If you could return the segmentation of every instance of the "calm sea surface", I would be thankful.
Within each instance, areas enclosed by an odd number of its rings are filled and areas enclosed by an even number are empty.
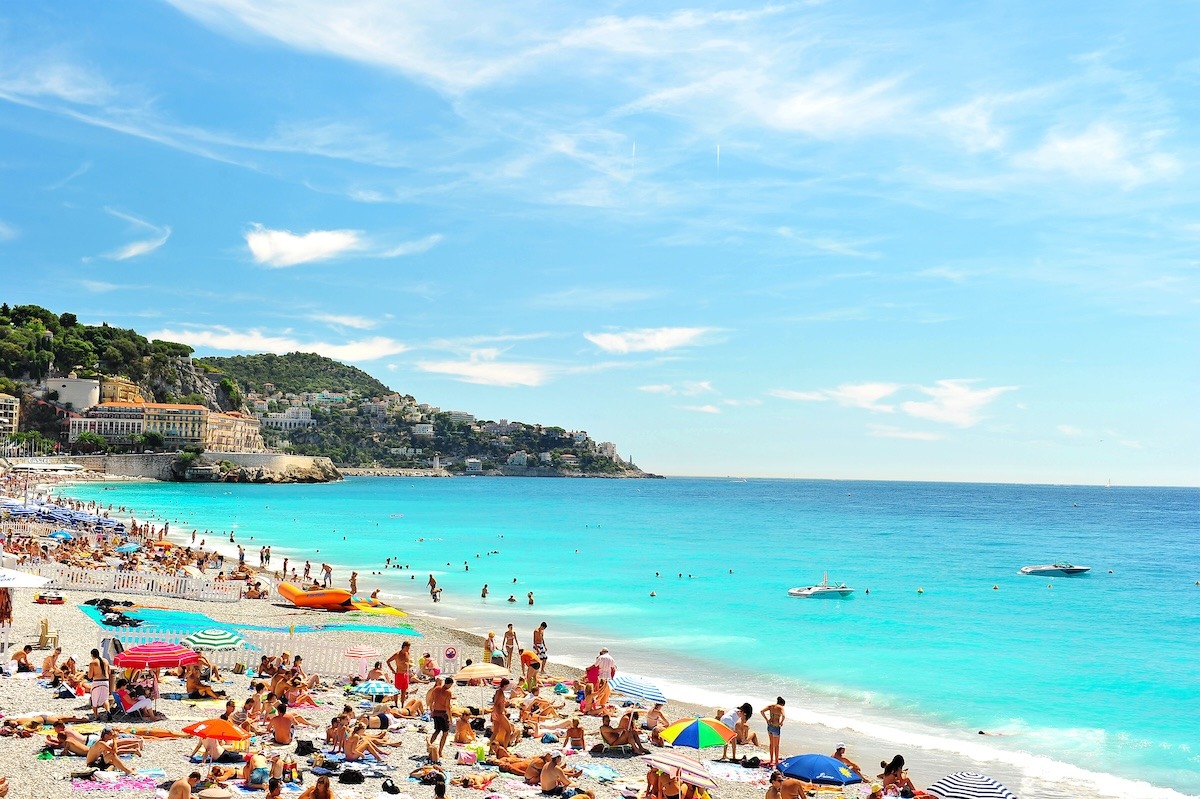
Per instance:
[[[984,744],[1011,767],[1044,770],[1046,760],[1195,795],[1200,778],[1200,489],[712,479],[616,480],[359,478],[316,487],[138,484],[72,486],[68,493],[171,520],[175,530],[235,530],[256,565],[258,545],[274,544],[273,567],[329,560],[342,587],[352,565],[360,572],[359,590],[380,587],[403,607],[453,617],[462,627],[481,631],[513,620],[525,644],[536,621],[549,620],[551,652],[590,659],[599,642],[610,645],[625,668],[666,682],[764,698],[783,693],[802,718],[907,743],[958,748]],[[858,589],[850,600],[789,599],[787,588],[819,582],[825,573]],[[1093,566],[1092,574],[1078,578],[1020,576],[1020,566],[1064,560]],[[430,572],[436,574],[446,601],[433,606],[424,588]],[[388,556],[412,569],[381,571]]]

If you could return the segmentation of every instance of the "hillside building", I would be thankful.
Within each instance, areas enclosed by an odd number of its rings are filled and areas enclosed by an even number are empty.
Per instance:
[[[0,436],[11,436],[18,432],[20,409],[20,400],[12,395],[0,393]]]
[[[45,385],[47,392],[56,392],[58,397],[57,402],[70,409],[81,412],[96,405],[100,402],[101,384],[99,380],[78,378],[72,375],[64,378],[47,378]]]
[[[104,376],[100,382],[100,403],[141,403],[145,401],[137,384],[125,378],[117,376]]]
[[[287,431],[308,428],[316,426],[316,422],[312,417],[311,409],[303,406],[292,406],[279,413],[269,413],[260,419],[262,426]]]

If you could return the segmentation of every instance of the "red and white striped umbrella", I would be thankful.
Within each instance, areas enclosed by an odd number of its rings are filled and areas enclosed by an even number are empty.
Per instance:
[[[181,645],[162,641],[155,642],[134,646],[116,655],[113,659],[113,664],[120,667],[156,669],[176,667],[198,663],[200,655],[193,650]]]
[[[344,649],[344,656],[349,659],[378,659],[382,654],[376,649],[372,647],[364,645],[358,645]]]
[[[684,783],[705,789],[712,790],[718,788],[717,784],[701,762],[678,752],[664,750],[651,753],[640,757],[652,767],[676,776]]]

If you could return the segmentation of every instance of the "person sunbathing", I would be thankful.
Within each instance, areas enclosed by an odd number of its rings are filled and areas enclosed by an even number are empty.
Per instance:
[[[604,744],[610,747],[629,746],[639,754],[646,754],[646,750],[641,746],[640,742],[634,739],[631,732],[627,727],[623,729],[611,726],[611,716],[605,715],[602,719],[602,723],[598,731]],[[622,718],[622,724],[626,723],[628,716]]]
[[[247,788],[263,790],[267,787],[268,780],[272,777],[281,777],[283,772],[282,762],[278,754],[273,754],[268,758],[262,750],[252,754],[242,771],[242,777]]]
[[[907,789],[914,794],[917,790],[909,778],[905,766],[905,761],[902,755],[897,754],[891,762],[881,762],[882,769],[881,780],[885,792],[894,785],[901,791]]]
[[[57,670],[57,659],[62,653],[61,647],[56,647],[52,652],[43,659],[41,670],[42,675],[47,678],[55,674]]]
[[[396,714],[403,718],[415,718],[424,714],[426,710],[424,702],[420,699],[414,696],[407,699],[402,707]]]
[[[316,701],[309,692],[307,688],[298,676],[293,678],[291,685],[287,688],[286,695],[287,702],[291,706],[296,706],[317,705]]]
[[[83,723],[93,720],[87,715],[38,714],[34,713],[14,716],[0,720],[0,726],[7,728],[27,727],[32,724],[38,727],[63,723]]]
[[[570,747],[581,751],[586,748],[585,735],[585,731],[578,716],[571,718],[569,726],[565,730],[566,741]]]
[[[330,726],[326,729],[325,738],[325,743],[332,748],[332,753],[336,754],[344,751],[345,743],[347,735],[347,730],[344,717],[340,715],[331,718]]]
[[[496,778],[496,774],[478,773],[468,773],[450,780],[450,784],[482,791],[488,787],[492,781]]]
[[[574,787],[569,775],[563,768],[563,756],[561,752],[555,751],[549,753],[547,762],[540,772],[538,783],[544,795],[569,797],[582,794],[594,798],[594,794],[590,791]]]
[[[547,752],[543,754],[529,759],[526,766],[523,776],[525,784],[535,785],[539,784],[540,776],[543,769],[549,761],[552,753]]]
[[[379,744],[365,735],[366,728],[363,724],[357,723],[347,738],[345,746],[345,759],[349,762],[356,762],[361,760],[368,753],[378,760],[383,761],[386,756]]]
[[[131,775],[135,772],[122,762],[117,751],[115,731],[106,727],[100,734],[99,740],[90,746],[85,754],[86,766],[104,770],[116,769],[127,775]]]
[[[244,762],[244,756],[239,753],[228,751],[215,739],[201,739],[189,755],[189,759],[203,752],[203,756],[200,762],[221,763],[233,763],[240,764]]]
[[[471,713],[467,710],[463,710],[456,715],[454,742],[456,744],[462,744],[473,743],[476,738],[476,731],[471,725]]]
[[[647,754],[648,750],[643,746],[638,729],[638,722],[639,714],[635,711],[629,711],[623,715],[618,724],[617,728],[625,742],[632,746],[635,752],[640,755]]]
[[[212,687],[201,680],[199,667],[196,665],[187,667],[186,680],[186,689],[188,694],[188,698],[194,700],[210,698],[226,698],[225,691],[215,691]]]
[[[15,667],[17,673],[30,673],[34,672],[34,668],[29,660],[29,656],[33,649],[33,645],[25,645],[22,649],[16,650],[9,659],[16,664]]]
[[[267,720],[267,725],[276,744],[283,745],[288,745],[292,743],[295,726],[315,727],[315,725],[303,717],[289,712],[286,705],[280,704],[276,710],[276,715]]]
[[[658,746],[663,746],[665,742],[661,738],[660,734],[663,729],[670,726],[671,722],[669,718],[665,716],[662,710],[662,703],[655,703],[649,712],[648,711],[642,725],[644,729],[649,732],[651,742]]]

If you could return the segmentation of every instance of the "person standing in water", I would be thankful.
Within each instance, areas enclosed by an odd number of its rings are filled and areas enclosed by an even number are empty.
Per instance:
[[[780,758],[780,744],[781,728],[785,718],[784,706],[786,701],[781,697],[777,697],[776,702],[764,708],[761,713],[766,722],[769,744],[768,766],[778,765]]]

